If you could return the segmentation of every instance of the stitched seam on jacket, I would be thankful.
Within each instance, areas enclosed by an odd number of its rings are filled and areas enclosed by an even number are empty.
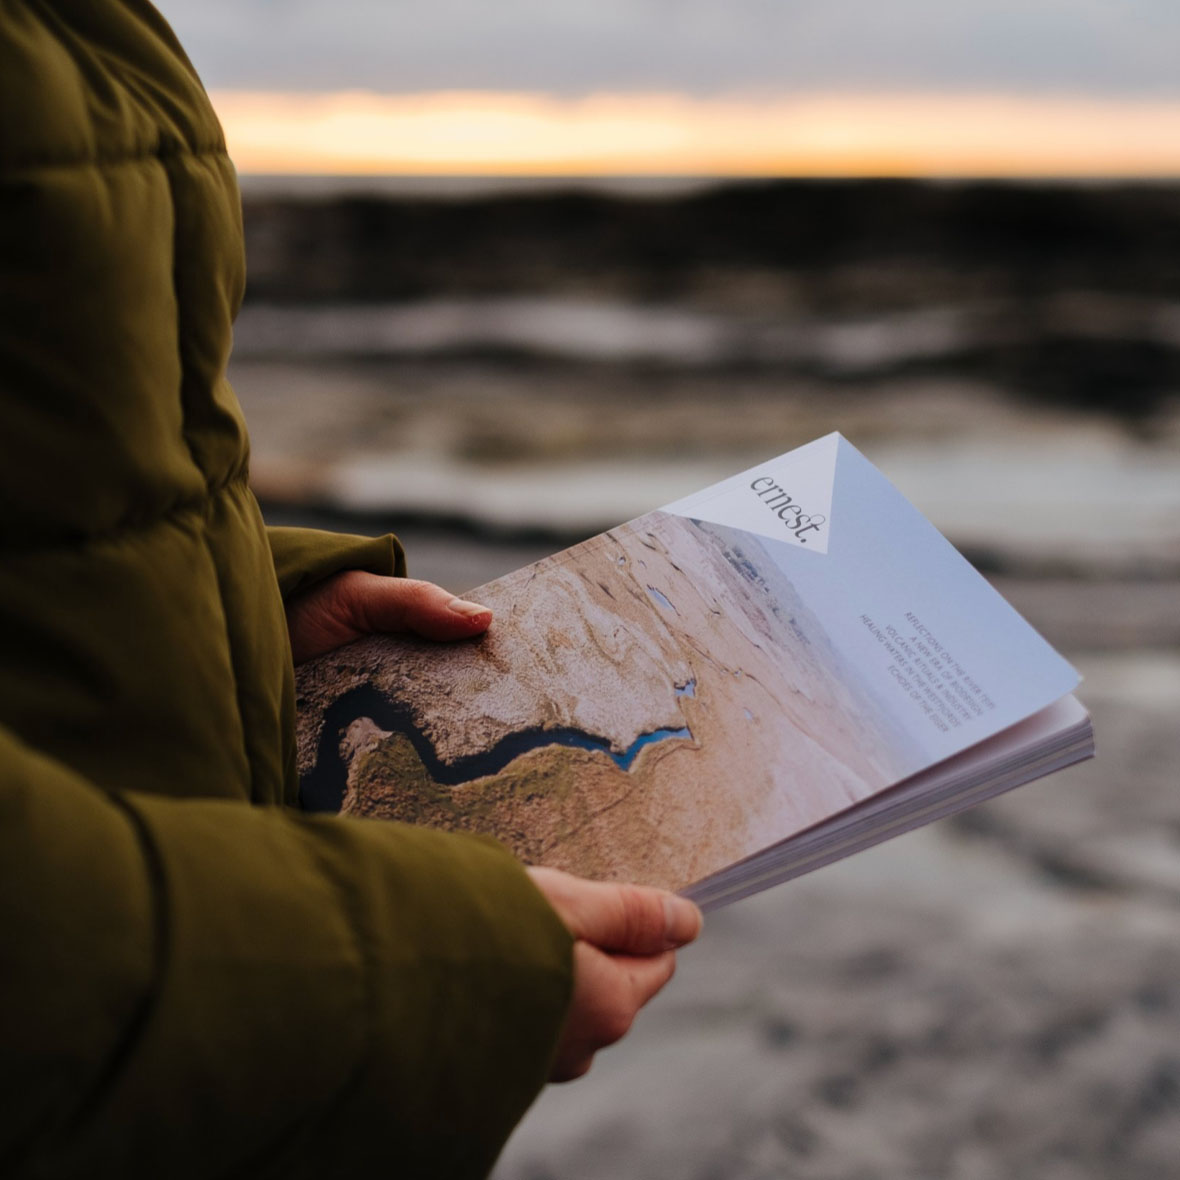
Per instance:
[[[237,715],[239,749],[246,778],[245,785],[248,799],[256,803],[255,787],[256,772],[246,734],[246,718],[242,705],[242,680],[239,667],[239,654],[230,629],[228,604],[222,568],[216,559],[209,538],[208,528],[214,497],[207,495],[202,499],[198,520],[201,531],[201,543],[216,577],[222,629],[230,674],[233,683],[234,703]],[[204,470],[188,430],[188,414],[185,398],[185,388],[189,372],[186,354],[186,307],[181,295],[178,279],[178,242],[179,226],[176,178],[172,168],[163,166],[172,216],[171,273],[177,330],[176,339],[179,384],[175,391],[181,412],[180,435],[194,465],[199,470]],[[243,458],[242,475],[246,471]]]
[[[235,705],[238,721],[238,731],[242,761],[245,769],[247,798],[255,805],[264,801],[256,796],[256,770],[247,736],[247,719],[243,709],[242,678],[239,667],[239,644],[235,642],[230,626],[228,601],[222,566],[216,559],[208,539],[209,514],[207,510],[201,517],[201,541],[217,582],[218,602],[230,675],[232,679]]]
[[[307,1139],[315,1139],[324,1123],[336,1119],[358,1089],[375,1058],[379,961],[373,949],[373,932],[363,917],[357,896],[335,870],[332,859],[323,852],[312,831],[308,842],[309,854],[323,879],[337,896],[360,961],[363,974],[363,1007],[365,1026],[361,1039],[362,1048],[355,1064],[341,1083],[336,1093],[329,1096],[318,1111],[311,1117],[278,1134],[243,1163],[225,1173],[225,1180],[250,1180],[261,1175],[273,1174],[275,1160],[281,1157],[287,1159],[291,1150]]]
[[[63,1118],[61,1126],[67,1135],[78,1131],[99,1109],[118,1077],[133,1059],[135,1051],[159,1003],[171,945],[171,933],[167,919],[167,879],[163,864],[148,826],[136,810],[115,792],[103,790],[103,794],[124,816],[133,830],[140,848],[149,885],[152,908],[152,975],[150,986],[126,1024],[116,1044],[72,1112]]]
[[[82,155],[27,157],[13,161],[0,161],[0,177],[7,179],[22,172],[86,168],[113,168],[185,158],[221,157],[228,160],[228,152],[224,145],[193,148],[186,145],[167,146],[160,145],[131,152],[110,154],[97,153]]]
[[[146,519],[133,521],[123,521],[111,528],[60,535],[49,541],[36,540],[28,544],[16,542],[0,542],[0,552],[12,560],[49,554],[59,550],[75,550],[80,547],[116,543],[123,537],[145,532],[169,524],[185,516],[206,514],[211,500],[248,485],[248,471],[244,466],[235,470],[226,478],[208,486],[199,496],[175,501],[163,510]]]

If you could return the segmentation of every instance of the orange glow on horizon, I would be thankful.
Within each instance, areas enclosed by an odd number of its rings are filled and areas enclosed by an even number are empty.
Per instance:
[[[213,94],[237,168],[244,173],[392,175],[566,175],[1180,177],[1180,101],[981,95],[830,95],[697,99],[681,95],[600,94],[575,101],[534,94],[459,92],[387,96],[365,92],[309,94],[226,91]]]

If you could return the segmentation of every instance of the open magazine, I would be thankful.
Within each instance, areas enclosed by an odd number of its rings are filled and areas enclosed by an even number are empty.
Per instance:
[[[1080,678],[850,442],[834,433],[470,592],[496,612],[488,635],[454,646],[398,637],[370,637],[301,667],[298,678],[301,790],[305,806],[485,833],[502,840],[524,860],[602,879],[632,880],[682,891],[707,909],[758,891],[1085,758],[1094,753],[1090,718],[1071,694]]]

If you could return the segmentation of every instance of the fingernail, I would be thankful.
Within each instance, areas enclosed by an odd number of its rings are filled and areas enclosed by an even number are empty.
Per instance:
[[[477,616],[491,613],[490,608],[456,597],[447,604],[450,611],[465,617],[473,618]]]
[[[700,932],[703,922],[702,914],[695,904],[684,898],[673,894],[666,894],[663,901],[665,922],[665,937],[670,947],[677,947],[694,940]]]

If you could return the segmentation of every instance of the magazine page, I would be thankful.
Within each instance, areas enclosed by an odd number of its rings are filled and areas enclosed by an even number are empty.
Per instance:
[[[899,491],[846,439],[834,433],[669,506],[664,510],[728,529],[736,544],[755,545],[805,600],[823,636],[863,688],[905,733],[913,757],[903,773],[913,773],[1013,724],[1072,691],[1080,681],[1077,672],[1028,625]]]
[[[305,805],[493,834],[525,859],[589,876],[683,888],[821,821],[1041,709],[1074,688],[1078,677],[851,445],[835,434],[480,588],[473,594],[497,613],[492,630],[480,640],[452,647],[387,637],[367,639],[301,669],[299,746]]]

